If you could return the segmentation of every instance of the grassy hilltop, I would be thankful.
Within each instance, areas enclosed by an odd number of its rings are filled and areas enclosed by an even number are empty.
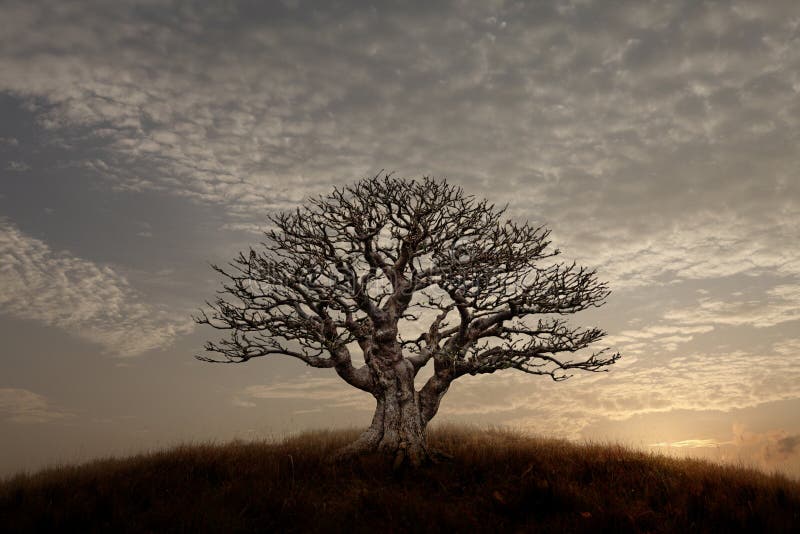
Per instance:
[[[355,431],[309,433],[278,443],[240,443],[186,446],[125,459],[109,459],[22,475],[0,482],[0,532],[72,531],[77,532],[303,532],[307,531],[408,532],[534,531],[539,532],[800,532],[800,483],[780,476],[711,463],[658,456],[614,446],[572,444],[564,441],[530,438],[508,431],[449,428],[431,432],[430,444],[454,457],[416,471],[394,472],[380,459],[369,458],[338,465],[324,461],[329,452],[357,437]]]

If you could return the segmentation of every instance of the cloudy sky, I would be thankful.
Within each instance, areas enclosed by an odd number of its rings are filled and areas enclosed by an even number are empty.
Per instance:
[[[212,365],[192,359],[215,333],[194,325],[189,315],[216,291],[220,281],[209,268],[259,240],[266,213],[298,206],[305,198],[386,169],[408,177],[430,175],[450,180],[470,193],[508,206],[511,216],[549,225],[563,256],[597,268],[614,290],[606,307],[574,317],[576,324],[597,325],[610,332],[606,342],[625,356],[608,374],[577,376],[562,384],[510,371],[456,382],[445,399],[438,421],[506,424],[557,437],[621,442],[649,450],[746,462],[800,476],[800,36],[800,6],[794,1],[651,1],[430,2],[86,1],[5,0],[0,7],[0,340],[0,475],[59,462],[135,452],[180,442],[275,437],[311,427],[368,425],[373,405],[369,395],[351,389],[332,374],[288,359],[259,359],[240,365]]]

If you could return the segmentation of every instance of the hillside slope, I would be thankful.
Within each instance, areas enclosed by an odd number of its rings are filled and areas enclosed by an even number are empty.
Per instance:
[[[278,443],[240,443],[186,446],[125,459],[110,459],[18,476],[0,483],[0,532],[97,531],[132,532],[291,532],[348,530],[352,532],[457,531],[617,532],[734,531],[800,532],[800,482],[755,471],[690,460],[680,460],[633,451],[618,446],[578,445],[556,440],[531,439],[512,432],[448,428],[431,433],[431,444],[454,457],[416,471],[394,472],[376,457],[336,466],[324,461],[329,452],[357,436],[354,431],[309,433]]]

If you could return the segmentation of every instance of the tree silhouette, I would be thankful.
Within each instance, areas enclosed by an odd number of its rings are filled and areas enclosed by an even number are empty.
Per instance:
[[[598,328],[581,329],[569,326],[562,316],[603,304],[609,292],[605,283],[598,282],[595,271],[553,260],[559,250],[549,250],[548,229],[502,220],[505,210],[468,195],[448,182],[425,177],[420,182],[381,174],[309,200],[307,206],[268,217],[273,226],[261,247],[239,255],[227,268],[212,267],[226,278],[221,296],[195,319],[200,323],[230,331],[230,337],[204,347],[217,357],[197,356],[204,361],[240,362],[275,354],[293,356],[316,368],[333,368],[345,382],[374,396],[377,404],[371,425],[343,454],[378,450],[393,454],[397,463],[420,464],[429,458],[425,431],[452,382],[459,377],[512,369],[563,381],[571,370],[602,371],[620,357],[604,350],[566,360],[558,353],[575,353],[606,335]],[[432,360],[434,373],[419,390],[415,388],[415,375]],[[352,352],[359,351],[365,363],[357,367],[353,365]]]

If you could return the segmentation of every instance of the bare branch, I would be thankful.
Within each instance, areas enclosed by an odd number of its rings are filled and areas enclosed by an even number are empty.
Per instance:
[[[381,409],[390,410],[397,399],[415,403],[424,424],[434,416],[450,382],[460,376],[514,369],[563,381],[571,370],[604,371],[620,357],[603,350],[586,355],[583,351],[606,335],[598,328],[581,329],[567,324],[565,316],[604,304],[610,291],[593,270],[556,259],[560,252],[550,248],[549,229],[503,219],[505,210],[468,195],[448,182],[425,177],[420,180],[399,179],[389,174],[380,174],[311,199],[296,210],[268,216],[272,226],[261,246],[242,253],[224,267],[212,266],[225,279],[219,297],[196,315],[195,321],[228,332],[229,338],[205,345],[207,351],[217,356],[197,356],[204,361],[241,362],[278,354],[296,358],[315,368],[333,368],[349,384],[374,394]],[[419,392],[413,390],[413,376],[432,360],[435,372]],[[407,340],[401,335],[403,321],[422,326]],[[357,346],[366,365],[354,368],[350,351]],[[375,420],[387,424],[388,412]],[[399,383],[400,390],[388,394]]]

